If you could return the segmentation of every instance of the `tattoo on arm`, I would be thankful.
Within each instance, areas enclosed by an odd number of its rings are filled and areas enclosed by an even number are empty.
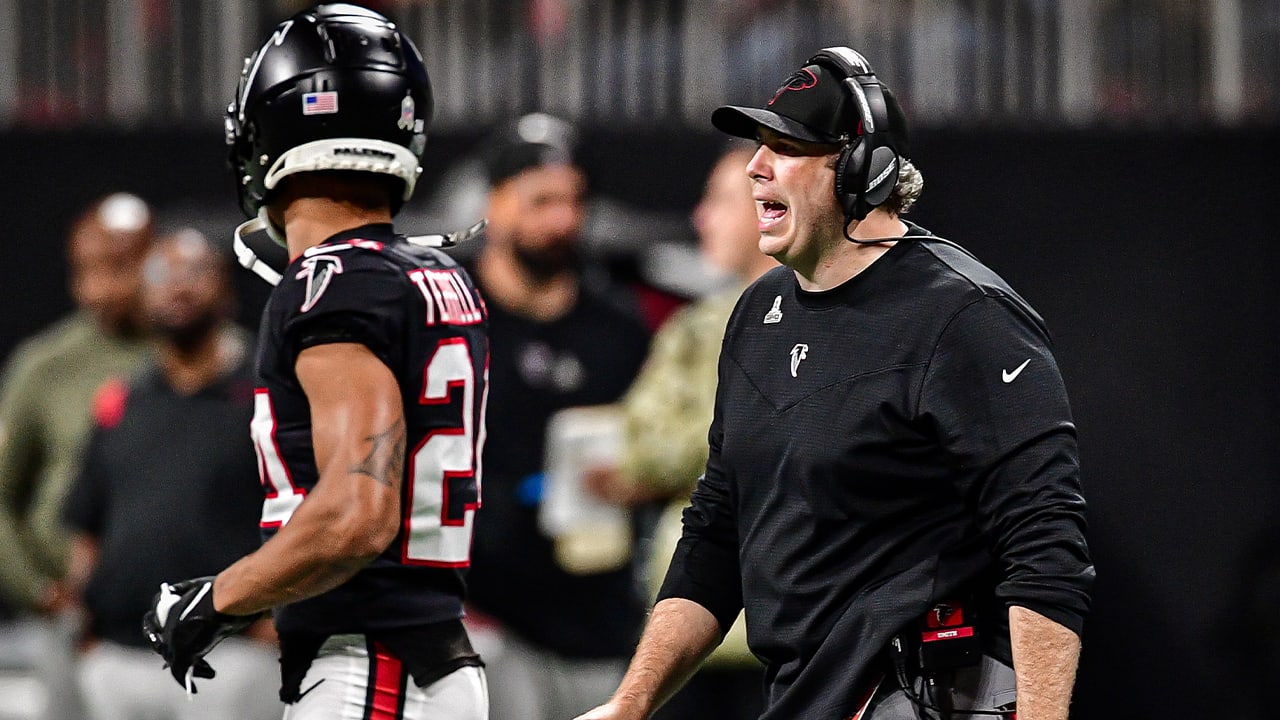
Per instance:
[[[392,426],[381,432],[366,437],[365,441],[372,443],[369,452],[361,461],[349,469],[349,473],[367,475],[386,487],[397,487],[403,475],[405,449],[406,445],[406,429],[403,420],[398,419]]]

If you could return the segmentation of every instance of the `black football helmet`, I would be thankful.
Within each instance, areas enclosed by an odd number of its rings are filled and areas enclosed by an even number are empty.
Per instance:
[[[419,165],[433,108],[432,90],[421,55],[410,39],[383,15],[348,3],[319,4],[281,23],[258,51],[246,59],[235,98],[228,107],[225,123],[230,165],[237,185],[241,209],[249,218],[257,217],[279,243],[283,238],[266,220],[263,208],[281,179],[296,173],[325,170],[359,171],[389,175],[403,181],[403,193],[392,201],[393,212],[410,198],[422,169]]]

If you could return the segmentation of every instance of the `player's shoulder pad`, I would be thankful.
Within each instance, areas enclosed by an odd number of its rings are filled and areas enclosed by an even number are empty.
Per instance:
[[[301,256],[286,272],[286,279],[291,275],[296,279],[306,276],[296,267],[305,268],[313,265],[332,264],[342,266],[343,270],[354,269],[377,271],[394,269],[395,263],[392,250],[396,244],[381,240],[352,239],[341,242],[321,244],[308,249]]]
[[[388,252],[400,258],[412,266],[431,269],[453,269],[461,267],[457,259],[440,249],[429,246],[415,244],[411,242],[402,242],[388,248]]]

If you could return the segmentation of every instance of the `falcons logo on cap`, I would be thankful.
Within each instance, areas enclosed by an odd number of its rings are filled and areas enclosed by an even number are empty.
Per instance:
[[[815,87],[819,81],[816,74],[806,68],[802,68],[791,75],[783,85],[768,102],[766,106],[771,106],[783,93],[789,90],[803,90]]]

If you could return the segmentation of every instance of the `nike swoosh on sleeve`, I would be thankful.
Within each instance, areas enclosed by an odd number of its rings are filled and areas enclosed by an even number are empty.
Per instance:
[[[1029,358],[1011,372],[1007,370],[1002,370],[1002,381],[1007,384],[1013,382],[1027,366],[1029,363],[1031,358]]]

